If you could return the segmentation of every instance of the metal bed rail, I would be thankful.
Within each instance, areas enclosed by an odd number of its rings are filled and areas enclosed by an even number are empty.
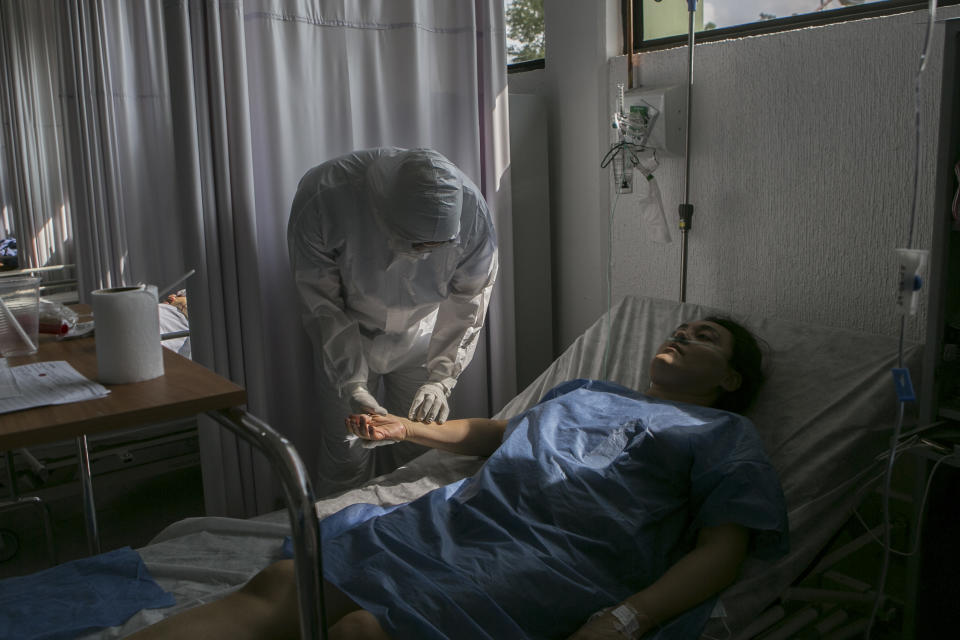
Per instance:
[[[300,615],[301,637],[305,640],[323,640],[326,636],[326,622],[322,584],[322,561],[319,519],[316,509],[316,499],[306,469],[292,443],[261,420],[239,409],[229,409],[206,413],[221,424],[263,452],[279,475],[286,499],[291,524]]]

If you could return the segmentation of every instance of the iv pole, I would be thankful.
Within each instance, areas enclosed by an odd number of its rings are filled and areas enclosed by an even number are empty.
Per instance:
[[[684,188],[684,202],[679,205],[679,227],[681,234],[681,264],[680,303],[686,302],[687,262],[687,247],[688,233],[691,227],[694,208],[690,201],[690,189],[689,185],[692,105],[694,39],[694,22],[697,0],[687,0],[689,13],[688,20],[688,78],[686,104],[685,161]]]

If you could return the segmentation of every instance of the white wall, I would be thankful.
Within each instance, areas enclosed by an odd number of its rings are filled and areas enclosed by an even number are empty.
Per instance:
[[[605,214],[609,199],[599,164],[606,147],[605,137],[608,124],[603,120],[607,107],[599,97],[605,95],[608,60],[619,52],[619,1],[546,0],[545,20],[547,59],[545,71],[509,76],[510,93],[538,93],[547,101],[549,113],[548,125],[553,279],[554,340],[557,353],[592,323],[605,307],[604,275],[607,260]],[[522,250],[522,240],[517,240],[518,249]],[[514,216],[523,215],[522,211],[514,211]]]
[[[525,268],[513,271],[513,283],[516,336],[516,381],[518,389],[523,389],[539,375],[554,359],[551,275],[552,268],[550,241],[550,206],[548,158],[547,110],[545,100],[539,95],[515,93],[509,96],[510,144],[510,169],[512,210],[521,214],[512,216],[514,260],[520,260]]]
[[[696,208],[689,244],[687,301],[713,306],[895,335],[900,324],[892,311],[894,282],[893,247],[906,245],[912,192],[914,87],[926,18],[925,11],[701,45],[696,48],[690,200]],[[554,267],[553,273],[555,332],[558,351],[567,345],[606,308],[604,279],[611,177],[598,166],[607,143],[616,82],[626,79],[626,58],[619,56],[618,1],[547,0],[545,8],[547,59],[544,71],[510,75],[510,91],[545,94],[550,110],[550,172]],[[662,157],[658,174],[675,243],[663,246],[647,240],[636,215],[636,201],[629,196],[619,199],[613,227],[613,299],[632,294],[678,299],[680,254],[675,212],[683,196],[683,159]],[[930,247],[932,171],[939,103],[940,39],[936,37],[923,82],[921,187],[914,247]],[[639,83],[646,85],[686,83],[686,49],[681,48],[640,54],[635,59]],[[907,323],[908,338],[922,340],[926,308]],[[958,6],[939,10],[939,17],[960,16]]]
[[[700,45],[696,49],[690,185],[695,212],[689,243],[687,300],[722,308],[896,335],[900,323],[893,309],[896,272],[893,248],[907,245],[915,152],[915,76],[921,57],[926,11]],[[615,296],[633,293],[670,298],[679,296],[680,241],[661,246],[646,239],[636,216],[636,200],[625,196],[617,207],[614,235]],[[941,38],[936,38],[923,79],[921,117],[921,174],[914,247],[930,248],[934,176],[932,162],[937,149]],[[683,48],[637,55],[640,85],[685,83],[688,52]],[[683,159],[664,160],[657,174],[672,225],[683,196]],[[923,340],[926,306],[908,324],[908,338]],[[611,60],[611,100],[616,80],[626,78],[626,58]]]

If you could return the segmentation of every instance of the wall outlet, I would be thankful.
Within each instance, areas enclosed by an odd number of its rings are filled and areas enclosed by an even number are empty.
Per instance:
[[[686,88],[683,84],[658,87],[642,87],[624,92],[624,108],[628,113],[632,109],[646,106],[653,107],[657,114],[647,139],[647,146],[656,149],[661,155],[672,156],[682,156],[685,151],[685,135]]]

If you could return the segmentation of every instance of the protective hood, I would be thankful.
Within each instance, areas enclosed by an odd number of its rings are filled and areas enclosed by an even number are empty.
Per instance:
[[[413,243],[450,241],[456,238],[460,229],[460,218],[463,198],[461,174],[455,165],[438,152],[428,149],[414,149],[378,158],[369,168],[367,178],[376,215],[386,231],[401,240]]]

